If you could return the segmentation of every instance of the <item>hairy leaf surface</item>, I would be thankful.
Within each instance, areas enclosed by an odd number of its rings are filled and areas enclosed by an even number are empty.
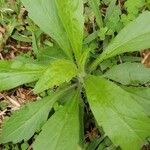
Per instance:
[[[55,85],[57,86],[65,82],[69,82],[72,78],[76,76],[78,72],[76,67],[75,64],[70,61],[63,59],[65,60],[61,59],[63,60],[57,60],[50,64],[50,65],[45,72],[41,78],[40,78],[35,87],[34,90],[35,93],[39,93],[47,89],[51,88]]]
[[[130,94],[112,82],[106,80],[100,77],[92,76],[88,76],[85,80],[85,85],[88,101],[99,126],[102,126],[106,134],[111,139],[114,144],[118,145],[124,150],[135,150],[140,149],[140,148],[144,142],[144,141],[150,134],[150,120],[145,113],[144,109],[140,106]]]
[[[71,45],[75,54],[77,58],[78,59],[79,59],[82,47],[83,33],[84,20],[83,15],[83,0],[55,0],[56,2],[58,13],[60,18],[69,38]]]
[[[116,5],[116,1],[118,0],[112,0],[107,9],[105,19],[105,23],[107,27],[113,31],[113,32],[118,31],[120,30],[122,26],[121,27],[120,18],[121,12],[120,7]]]
[[[23,84],[32,82],[38,80],[44,71],[45,71],[46,68],[47,67],[36,63],[31,63],[33,62],[27,63],[21,61],[15,60],[13,61],[0,61],[0,91],[12,89],[13,88]]]
[[[9,120],[4,122],[2,130],[2,134],[1,139],[2,143],[12,142],[15,143],[19,142],[24,139],[26,141],[31,138],[36,131],[37,130],[46,122],[49,112],[52,107],[54,103],[60,96],[65,91],[60,91],[60,92],[52,94],[53,95],[44,98],[36,102],[30,103],[25,106],[18,111],[15,112]]]
[[[81,129],[80,125],[82,124],[80,121],[80,100],[80,96],[78,91],[74,91],[71,95],[71,96],[68,100],[67,104],[62,108],[55,113],[48,121],[43,127],[41,132],[39,136],[37,138],[34,144],[33,143],[33,148],[36,150],[48,149],[55,150],[77,150],[79,146],[80,142],[81,135],[80,131]]]
[[[21,0],[27,9],[31,18],[42,30],[53,38],[65,52],[68,56],[71,56],[71,51],[68,38],[61,22],[58,16],[57,9],[55,4],[55,0]]]
[[[49,47],[41,48],[41,50],[40,51],[37,59],[39,60],[37,61],[43,62],[47,64],[58,59],[67,59],[66,55],[65,54],[59,47],[54,45],[53,47]]]
[[[120,83],[124,85],[132,85],[143,84],[149,82],[150,82],[150,70],[149,68],[145,68],[145,66],[143,64],[139,63],[124,63],[122,64],[113,66],[113,67],[104,74],[104,77],[106,77],[110,79]]]

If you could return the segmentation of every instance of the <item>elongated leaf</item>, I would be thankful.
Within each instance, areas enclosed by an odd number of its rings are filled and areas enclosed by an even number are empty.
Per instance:
[[[144,141],[150,134],[150,118],[148,118],[143,109],[128,92],[124,91],[123,89],[116,85],[112,82],[106,80],[100,77],[92,76],[88,76],[85,80],[85,86],[89,104],[95,117],[97,121],[99,126],[102,126],[106,134],[111,139],[114,144],[118,145],[124,150],[136,150],[140,149],[140,148],[144,142]]]
[[[96,17],[96,21],[99,27],[103,27],[103,23],[101,11],[99,7],[100,3],[100,1],[98,0],[89,0],[90,6],[91,6],[93,11],[94,11]]]
[[[45,70],[46,68],[46,66],[40,65],[32,62],[28,63],[26,63],[16,60],[12,61],[0,61],[0,91],[11,89],[18,86],[23,84],[32,82],[38,80],[39,78]]]
[[[104,22],[105,21],[106,23],[109,19],[109,17],[110,19],[114,11],[115,5],[116,7],[116,1],[118,0],[111,0],[109,5],[106,11],[106,14]]]
[[[46,47],[41,49],[39,53],[38,58],[37,58],[40,62],[49,63],[55,60],[60,59],[67,59],[67,58],[64,52],[57,46],[52,46],[54,47]]]
[[[150,88],[144,87],[123,87],[123,89],[132,94],[132,96],[144,109],[144,110],[149,117],[150,115]]]
[[[46,33],[52,37],[60,46],[65,52],[68,56],[71,56],[71,51],[69,43],[68,38],[59,18],[57,13],[57,9],[55,4],[55,0],[21,0],[27,9],[29,13],[29,15],[34,22]]]
[[[143,64],[137,63],[125,63],[118,65],[114,66],[104,74],[104,76],[115,81],[120,83],[124,85],[132,85],[143,84],[149,82],[150,82],[150,70],[149,68],[145,68]]]
[[[142,14],[135,20],[130,23],[123,29],[120,32],[108,46],[104,51],[91,66],[91,70],[93,70],[98,64],[104,60],[119,54],[126,52],[141,51],[139,50],[145,49],[150,47],[150,25],[149,27],[150,21],[150,12],[147,11]]]
[[[72,78],[76,76],[78,72],[77,73],[77,69],[75,65],[75,63],[74,65],[71,61],[65,60],[61,59],[63,60],[57,60],[50,64],[50,65],[45,72],[41,78],[40,78],[35,87],[34,90],[35,93],[39,93],[47,89],[51,88],[55,85],[57,86],[65,82],[69,82]]]
[[[19,142],[24,139],[26,141],[33,136],[34,132],[38,129],[44,124],[47,119],[49,112],[52,107],[54,103],[64,92],[65,91],[60,91],[60,92],[52,94],[52,95],[45,98],[36,102],[30,103],[18,111],[14,113],[10,119],[8,121],[4,122],[2,130],[1,142],[4,143],[11,142],[15,143]]]
[[[106,12],[105,23],[107,27],[113,31],[113,32],[118,31],[121,29],[120,17],[121,13],[120,7],[116,5],[116,1],[118,0],[112,0],[108,7]]]
[[[38,137],[33,145],[33,149],[36,150],[48,149],[53,150],[77,150],[79,146],[80,142],[80,134],[81,136],[80,129],[81,131],[80,123],[81,125],[80,118],[81,113],[80,115],[79,100],[80,100],[79,96],[79,92],[76,92],[74,91],[71,96],[68,103],[62,108],[53,115],[44,126],[43,125],[42,131]]]
[[[98,36],[99,31],[94,31],[94,32],[87,36],[84,40],[83,44],[85,45],[90,43],[95,40]]]
[[[57,7],[58,13],[60,18],[69,38],[71,45],[75,54],[77,58],[78,59],[79,59],[82,47],[83,33],[84,20],[83,13],[83,0],[55,0]]]

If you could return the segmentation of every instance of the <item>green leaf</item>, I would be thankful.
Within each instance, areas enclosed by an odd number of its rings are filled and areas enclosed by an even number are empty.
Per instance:
[[[50,96],[46,97],[43,99],[39,100],[36,102],[30,103],[25,106],[18,111],[16,111],[8,121],[4,122],[2,130],[1,141],[3,143],[11,142],[15,143],[19,142],[24,139],[26,141],[31,138],[38,128],[39,129],[45,123],[48,117],[49,112],[51,109],[54,103],[64,92],[65,91],[61,91],[56,93],[55,93]]]
[[[95,40],[98,36],[99,31],[94,31],[94,32],[88,35],[84,40],[83,44],[85,45],[90,43]]]
[[[123,89],[132,94],[135,99],[144,109],[145,113],[149,116],[150,116],[150,88],[146,87],[123,87]]]
[[[145,5],[146,1],[145,3],[145,0],[127,0],[125,3],[125,7],[127,10],[128,14],[134,14],[136,16],[141,8]]]
[[[130,63],[125,63],[113,66],[113,67],[104,74],[104,77],[106,77],[110,79],[120,83],[124,85],[133,85],[144,84],[148,82],[150,82],[150,70],[149,68],[145,68],[145,66],[143,64],[139,63],[132,63],[128,62]]]
[[[83,0],[55,0],[56,3],[59,16],[66,31],[72,47],[75,54],[77,61],[80,58],[82,46],[83,36],[84,19],[83,14]]]
[[[145,140],[150,134],[150,118],[146,115],[144,110],[135,100],[130,94],[112,82],[106,80],[100,77],[92,76],[88,76],[85,80],[85,87],[89,104],[92,111],[96,119],[99,126],[102,126],[106,134],[111,139],[114,144],[118,145],[124,150],[136,150],[140,149]]]
[[[104,27],[100,28],[100,29],[98,33],[99,38],[100,36],[100,40],[105,40],[105,37],[108,31],[108,28],[107,27]]]
[[[75,64],[70,61],[63,59],[65,60],[61,59],[63,60],[59,59],[61,60],[57,60],[53,62],[52,62],[43,75],[39,80],[35,86],[34,91],[35,93],[39,93],[47,89],[51,88],[56,85],[57,86],[65,82],[69,82],[72,78],[76,76],[78,72],[76,67]]]
[[[13,88],[23,84],[32,82],[38,80],[39,78],[45,70],[46,68],[47,67],[33,62],[27,63],[21,61],[15,60],[12,61],[0,61],[0,91],[12,89]]]
[[[68,38],[61,22],[58,16],[57,9],[55,4],[55,0],[21,0],[27,9],[29,13],[29,17],[46,33],[52,37],[59,45],[70,58],[71,55],[71,51]]]
[[[98,25],[100,28],[103,27],[103,23],[101,11],[99,7],[100,3],[99,0],[89,0],[90,5],[92,9],[93,10],[96,17],[96,21]]]
[[[48,149],[55,150],[78,150],[81,145],[81,131],[83,134],[83,131],[81,125],[82,124],[80,120],[80,96],[79,91],[74,91],[71,95],[66,105],[56,112],[55,113],[47,122],[43,127],[41,132],[33,145],[33,149],[36,150]]]
[[[105,5],[109,5],[112,1],[113,0],[102,0],[102,1]]]
[[[91,70],[95,69],[95,68],[98,64],[104,60],[122,53],[127,52],[139,51],[142,49],[150,48],[150,25],[149,27],[150,21],[150,12],[146,11],[147,12],[142,13],[137,19],[133,21],[124,28],[119,33],[112,41],[104,51],[94,62],[91,66]]]
[[[119,6],[116,5],[116,0],[112,0],[108,7],[106,12],[105,23],[108,28],[109,29],[110,29],[115,32],[115,31],[119,31],[121,27],[120,20],[121,11]]]

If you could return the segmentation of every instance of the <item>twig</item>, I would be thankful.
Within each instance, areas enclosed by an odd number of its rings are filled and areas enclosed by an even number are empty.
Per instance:
[[[4,59],[1,53],[0,54],[0,60],[4,60]]]
[[[18,102],[12,99],[11,97],[7,96],[6,97],[14,106],[19,107],[21,106]]]
[[[6,108],[5,110],[4,110],[0,112],[0,116],[3,116],[7,110]]]

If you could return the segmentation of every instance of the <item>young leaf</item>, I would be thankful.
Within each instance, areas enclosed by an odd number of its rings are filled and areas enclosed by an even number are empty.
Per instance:
[[[90,6],[91,6],[93,11],[94,11],[96,17],[96,21],[98,25],[100,28],[103,27],[103,23],[101,11],[99,8],[100,3],[99,0],[89,0]]]
[[[127,10],[128,14],[132,14],[136,16],[137,16],[140,9],[146,4],[145,0],[127,0],[125,3],[125,7]]]
[[[91,70],[95,69],[96,66],[102,61],[114,56],[125,52],[129,52],[138,51],[142,49],[145,49],[150,47],[150,25],[149,27],[150,21],[150,12],[146,11],[147,12],[142,13],[137,19],[133,21],[129,24],[123,29],[120,32],[113,40],[104,51],[94,62],[91,66]]]
[[[83,9],[83,0],[55,0],[57,7],[57,9],[59,16],[66,31],[72,47],[76,57],[76,59],[80,59],[79,58],[81,54],[82,45],[83,37],[83,28],[84,24]]]
[[[118,31],[119,31],[121,27],[120,18],[121,12],[120,7],[116,5],[116,1],[118,0],[112,0],[108,7],[106,12],[105,23],[109,30],[110,28],[113,32]]]
[[[63,59],[65,60],[61,59],[63,60],[59,59],[61,60],[57,60],[53,62],[52,62],[43,75],[39,80],[36,85],[34,89],[35,94],[36,93],[39,93],[47,89],[51,88],[55,85],[57,86],[65,82],[69,82],[72,78],[76,76],[78,72],[76,67],[75,64],[70,61]]]
[[[70,58],[71,55],[71,49],[70,47],[68,38],[61,22],[58,16],[57,9],[55,4],[55,0],[21,0],[27,9],[29,13],[29,15],[34,22],[46,33],[52,37],[59,45]]]
[[[19,142],[24,139],[26,141],[32,137],[36,130],[40,128],[45,122],[47,119],[49,112],[52,107],[54,103],[64,92],[65,91],[61,91],[56,93],[55,93],[50,96],[46,97],[43,99],[36,102],[30,103],[18,111],[16,111],[8,121],[4,122],[2,130],[1,141],[3,143],[11,142],[15,143]]]
[[[150,70],[149,68],[145,68],[143,64],[137,63],[125,63],[117,65],[114,66],[104,74],[104,77],[106,77],[110,79],[120,83],[124,85],[132,85],[143,84],[149,82],[150,82]]]
[[[71,95],[71,96],[66,105],[55,113],[47,122],[43,127],[41,132],[33,145],[33,149],[36,150],[46,149],[57,150],[76,150],[80,147],[81,137],[81,128],[80,113],[80,98],[79,91],[74,91]]]
[[[91,109],[97,121],[99,126],[102,126],[106,134],[111,139],[114,144],[118,145],[124,150],[131,150],[129,149],[135,150],[140,149],[144,141],[150,134],[150,118],[145,114],[144,110],[135,100],[130,94],[112,82],[106,80],[100,77],[92,76],[88,76],[85,80],[85,87],[88,100]]]
[[[127,0],[126,2],[125,0],[124,7],[126,9],[127,13],[126,14],[122,14],[122,22],[125,24],[127,24],[138,16],[139,12],[144,8],[144,4],[145,6],[147,2],[146,1],[148,0]]]
[[[60,59],[67,59],[67,58],[64,52],[56,45],[52,46],[54,47],[50,47],[42,48],[39,52],[38,58],[37,56],[38,61],[43,62],[47,64],[55,60]]]
[[[16,60],[12,60],[14,61],[0,61],[0,91],[12,89],[13,88],[23,84],[32,82],[38,80],[39,78],[45,70],[46,68],[47,67],[36,63],[30,62],[31,63],[26,63]]]

